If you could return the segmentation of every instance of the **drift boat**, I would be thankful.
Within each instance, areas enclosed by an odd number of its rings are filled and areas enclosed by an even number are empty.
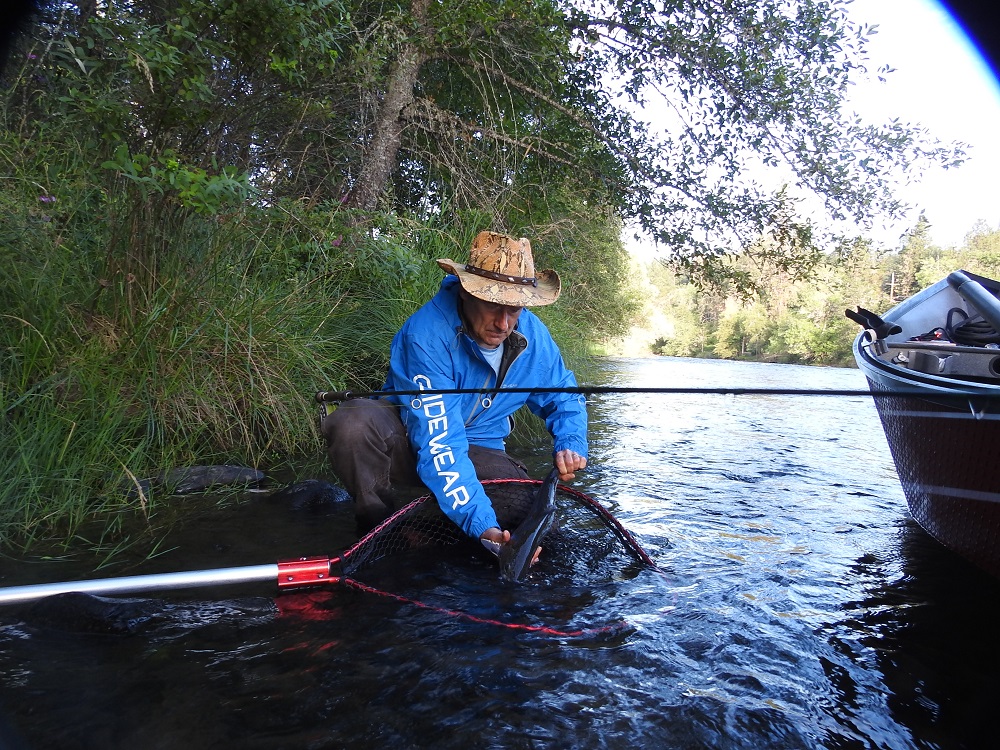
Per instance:
[[[912,517],[935,539],[993,575],[1000,577],[1000,318],[1000,283],[965,271],[957,271],[892,308],[881,318],[865,309],[845,312],[866,329],[854,340],[853,355],[875,393],[873,397]]]

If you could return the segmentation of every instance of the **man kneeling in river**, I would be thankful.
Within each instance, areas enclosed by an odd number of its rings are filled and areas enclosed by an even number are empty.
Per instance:
[[[577,386],[545,324],[525,308],[555,303],[561,288],[558,275],[552,269],[535,272],[530,241],[484,230],[475,237],[467,265],[443,258],[436,261],[447,274],[436,295],[406,321],[392,341],[390,364],[384,390],[414,390],[489,389],[490,395],[446,393],[422,397],[400,396],[349,400],[324,419],[322,427],[334,471],[354,500],[359,534],[371,529],[393,512],[391,486],[422,483],[433,493],[444,513],[467,534],[494,552],[510,538],[509,527],[520,519],[498,516],[480,482],[485,479],[528,478],[524,464],[506,454],[504,441],[511,431],[514,413],[524,404],[544,421],[554,440],[553,463],[564,482],[587,465],[587,417],[584,396],[550,390]],[[498,393],[501,386],[520,389],[539,388],[538,392]]]

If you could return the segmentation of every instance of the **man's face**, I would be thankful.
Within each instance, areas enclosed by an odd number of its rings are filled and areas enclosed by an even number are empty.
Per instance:
[[[485,348],[493,349],[501,345],[514,329],[520,314],[523,308],[503,305],[484,301],[469,294],[462,289],[461,295],[463,302],[463,311],[469,334],[475,341]]]

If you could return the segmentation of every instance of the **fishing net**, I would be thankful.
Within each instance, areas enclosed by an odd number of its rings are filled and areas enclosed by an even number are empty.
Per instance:
[[[564,630],[541,623],[519,623],[457,609],[453,603],[434,603],[426,598],[440,593],[431,570],[437,565],[453,564],[444,577],[453,576],[455,570],[467,570],[470,557],[485,561],[487,574],[478,577],[485,600],[500,585],[495,558],[447,519],[432,496],[422,496],[403,507],[334,560],[318,560],[318,569],[309,569],[309,561],[296,584],[323,579],[445,615],[517,630],[538,632],[561,637],[602,636],[619,633],[629,628],[620,617],[608,625]],[[542,542],[543,558],[527,577],[530,584],[537,576],[562,592],[562,607],[567,599],[592,599],[602,587],[611,587],[656,566],[630,533],[603,506],[585,494],[559,484],[556,494],[556,522]],[[527,479],[484,480],[483,486],[503,526],[513,529],[526,514],[542,481]],[[279,608],[302,615],[296,600],[283,602],[279,596]],[[335,573],[328,565],[339,565],[340,575]],[[409,594],[396,593],[405,587]]]
[[[615,567],[640,565],[653,566],[652,561],[631,534],[602,506],[584,493],[560,485],[556,492],[557,522],[543,542],[546,556],[572,563],[572,568],[590,571],[604,570],[613,576]],[[479,551],[480,547],[446,518],[433,497],[424,495],[405,506],[365,536],[341,556],[341,568],[345,576],[357,577],[364,569],[388,557],[420,549],[461,547]],[[503,525],[511,529],[524,517],[541,481],[529,479],[484,480],[483,486]]]

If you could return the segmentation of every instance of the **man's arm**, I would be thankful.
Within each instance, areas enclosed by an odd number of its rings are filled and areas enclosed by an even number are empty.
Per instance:
[[[588,456],[588,442],[587,438],[588,422],[585,397],[581,394],[556,392],[542,389],[529,396],[526,403],[531,411],[543,419],[554,441],[553,457],[555,466],[560,470],[560,479],[565,481],[574,478],[575,471],[585,468]],[[545,369],[551,379],[550,385],[554,390],[578,387],[575,375],[564,365],[561,354],[546,330],[541,354],[549,361]]]
[[[475,468],[468,456],[469,445],[464,426],[464,397],[457,394],[444,394],[418,398],[400,397],[401,416],[416,456],[417,471],[422,482],[431,490],[445,515],[471,537],[478,538],[489,529],[499,530],[495,512],[476,474]],[[446,352],[432,353],[426,350],[424,342],[404,336],[394,344],[390,365],[392,382],[423,390],[443,390],[457,387],[449,366],[442,366],[441,359],[451,356]]]

